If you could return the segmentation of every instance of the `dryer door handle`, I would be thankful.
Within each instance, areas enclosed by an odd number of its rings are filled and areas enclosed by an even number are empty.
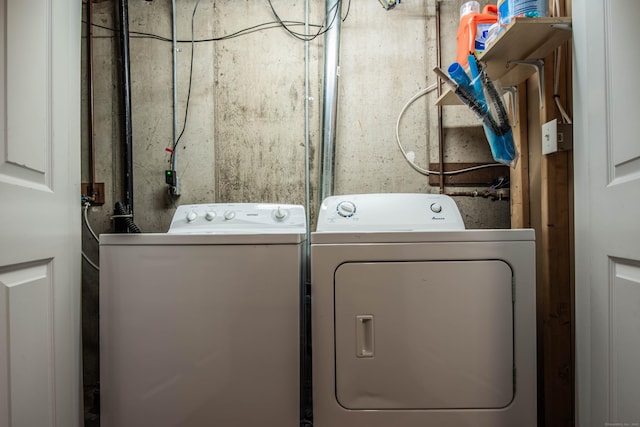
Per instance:
[[[367,358],[374,357],[374,315],[356,315],[356,356],[360,358]]]

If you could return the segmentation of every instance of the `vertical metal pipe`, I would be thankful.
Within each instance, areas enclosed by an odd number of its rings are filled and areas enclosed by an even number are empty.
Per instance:
[[[307,246],[310,244],[310,236],[311,218],[310,214],[311,208],[310,173],[310,93],[310,82],[309,45],[310,41],[306,38],[304,50],[305,58],[305,110],[305,204],[307,228],[306,238]],[[309,35],[309,0],[305,0],[305,34]],[[306,277],[305,280],[310,280],[310,277]]]
[[[304,72],[305,86],[305,205],[307,227],[306,232],[305,250],[303,266],[303,271],[301,287],[300,324],[301,335],[300,348],[300,426],[312,425],[312,417],[311,379],[312,375],[311,370],[311,303],[310,296],[311,292],[310,263],[311,200],[310,181],[310,91],[309,41],[307,37],[304,44],[305,66]],[[305,34],[309,35],[309,0],[305,0]]]
[[[128,0],[118,0],[120,27],[119,37],[120,45],[120,62],[122,97],[122,112],[124,155],[124,175],[125,179],[124,202],[124,207],[133,219],[133,169],[132,128],[131,88],[130,65]]]
[[[330,26],[325,33],[324,66],[323,113],[322,161],[321,166],[320,201],[334,193],[334,175],[336,128],[338,91],[339,61],[341,19],[341,0],[326,0],[326,24]]]
[[[178,135],[178,120],[177,107],[178,103],[177,94],[177,21],[176,0],[172,0],[172,56],[173,78],[173,141],[171,146],[175,149],[172,155],[172,160],[171,169],[176,171],[178,152],[176,145]]]
[[[439,179],[439,190],[440,194],[444,194],[444,181],[445,177],[444,172],[444,140],[443,117],[443,109],[442,105],[437,105],[437,112],[438,137]],[[436,9],[435,17],[436,21],[436,57],[437,67],[441,68],[442,63],[441,52],[441,19],[440,0],[437,0],[435,5]],[[437,95],[439,98],[442,93],[442,82],[439,77],[437,80]]]
[[[88,101],[88,144],[89,166],[89,175],[88,188],[90,196],[95,196],[95,191],[94,185],[95,183],[95,155],[94,132],[94,90],[93,85],[94,75],[93,70],[94,66],[93,55],[93,0],[87,0],[87,60],[88,58],[87,69]]]

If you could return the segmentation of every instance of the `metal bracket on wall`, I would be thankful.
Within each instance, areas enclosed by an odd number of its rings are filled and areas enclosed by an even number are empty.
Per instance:
[[[544,99],[545,91],[543,82],[544,70],[544,59],[529,59],[525,60],[518,60],[508,61],[506,65],[515,64],[533,67],[536,69],[538,77],[538,81],[539,103],[541,109],[544,105]]]
[[[509,93],[511,98],[512,109],[512,113],[513,117],[511,119],[511,123],[512,127],[516,127],[518,117],[517,112],[517,87],[515,86],[510,86],[508,87],[504,87],[503,89],[504,91]]]

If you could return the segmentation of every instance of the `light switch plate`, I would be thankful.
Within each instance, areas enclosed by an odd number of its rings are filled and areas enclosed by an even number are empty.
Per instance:
[[[571,150],[573,146],[572,131],[572,125],[559,123],[554,119],[542,125],[542,154],[544,155],[554,153],[554,152]]]
[[[552,153],[557,151],[557,121],[558,120],[554,119],[542,125],[542,154],[544,155]]]

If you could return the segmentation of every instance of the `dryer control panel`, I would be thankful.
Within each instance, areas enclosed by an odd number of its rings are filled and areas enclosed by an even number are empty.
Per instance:
[[[306,219],[304,207],[300,205],[282,204],[233,203],[213,203],[207,204],[180,205],[175,212],[168,233],[173,234],[230,234],[291,233],[302,234],[306,233]]]
[[[391,193],[387,194],[368,194],[333,196],[326,198],[322,203],[318,219],[317,232],[356,231],[378,232],[383,231],[418,231],[441,230],[465,230],[464,223],[455,201],[449,196],[438,194],[418,194]]]

